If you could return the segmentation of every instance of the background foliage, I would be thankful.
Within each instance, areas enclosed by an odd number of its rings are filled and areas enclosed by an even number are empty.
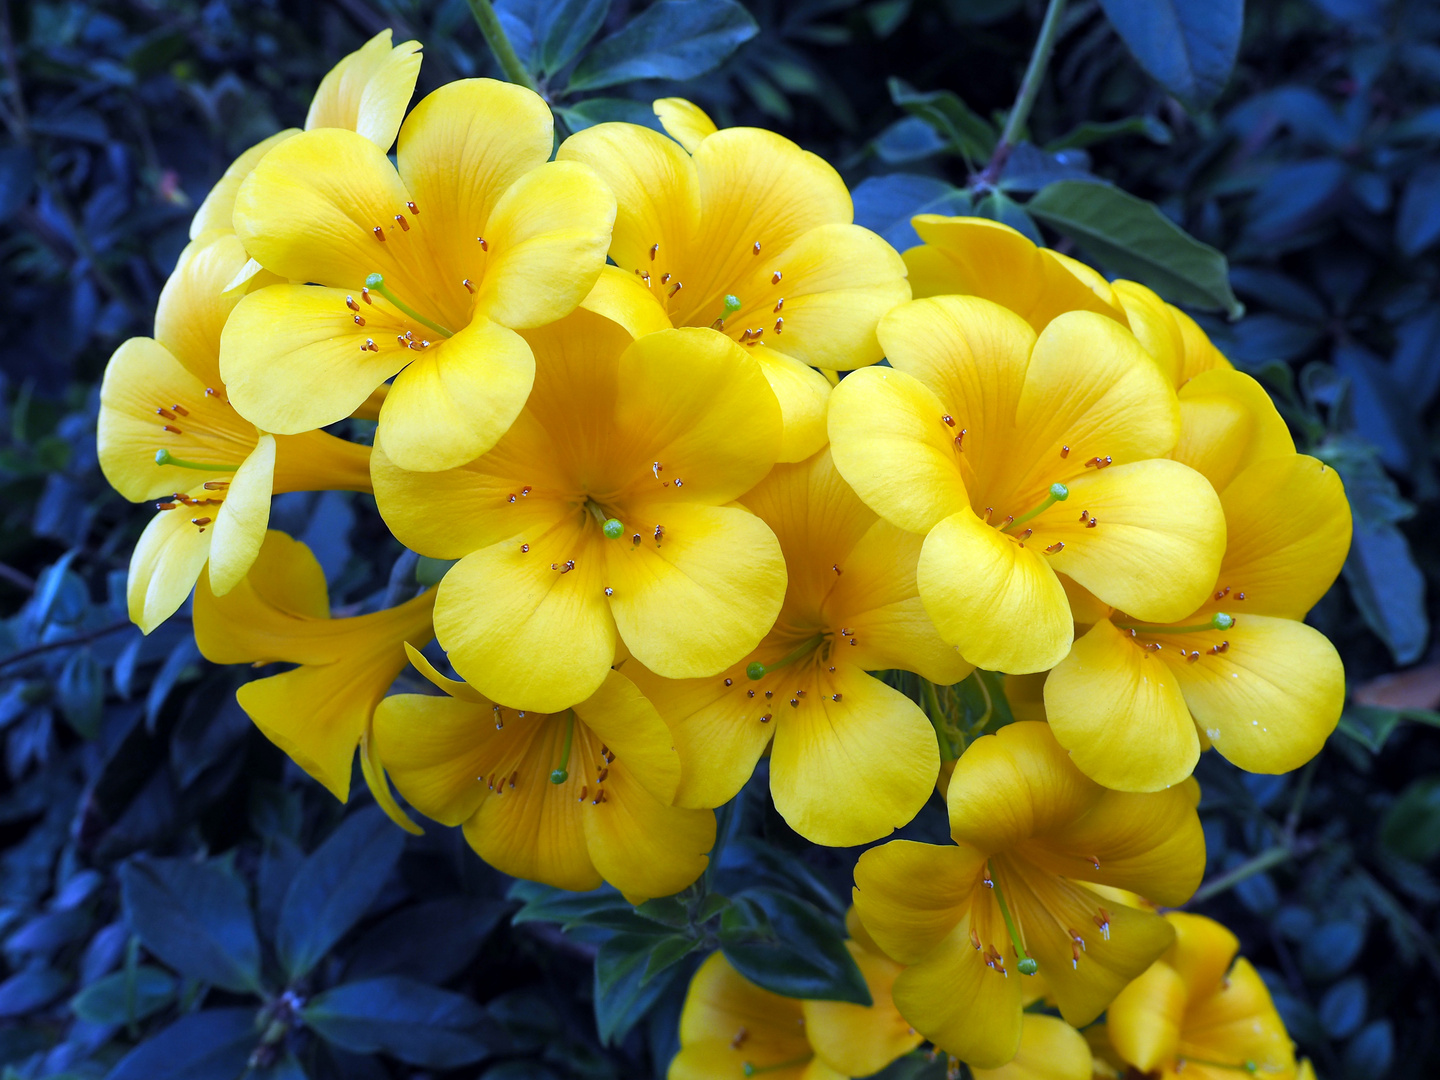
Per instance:
[[[0,951],[0,1069],[6,1075],[136,1078],[663,1077],[688,973],[717,944],[756,981],[797,994],[864,998],[838,938],[855,852],[815,849],[792,835],[770,805],[765,767],[721,818],[723,851],[711,873],[686,894],[633,909],[610,891],[576,896],[507,880],[474,859],[455,830],[407,840],[359,796],[343,808],[257,734],[232,698],[243,673],[203,663],[180,616],[146,640],[124,620],[124,566],[149,511],[126,504],[100,478],[93,449],[98,383],[107,356],[126,336],[148,333],[155,300],[202,194],[237,153],[277,128],[301,122],[313,86],[337,58],[386,25],[427,44],[419,94],[452,78],[495,71],[463,0],[105,0],[0,2],[0,517]],[[1075,0],[1060,19],[1055,55],[1027,128],[994,154],[1044,12],[1034,0],[612,0],[516,0],[496,5],[520,54],[570,130],[613,117],[651,123],[646,102],[672,92],[695,98],[721,122],[769,125],[835,162],[855,190],[858,218],[903,248],[915,241],[906,220],[921,209],[993,216],[1192,306],[1225,352],[1270,387],[1300,444],[1342,472],[1356,513],[1355,543],[1343,577],[1311,617],[1345,656],[1353,703],[1321,758],[1289,778],[1245,777],[1211,756],[1201,766],[1210,868],[1196,907],[1231,924],[1270,984],[1293,1035],[1326,1078],[1433,1076],[1440,1054],[1440,662],[1430,643],[1440,565],[1436,403],[1440,383],[1440,4],[1418,0],[1253,0],[1241,21],[1238,1]],[[352,612],[393,601],[414,584],[368,497],[333,493],[279,497],[274,522],[317,550],[336,602]],[[905,835],[940,838],[944,808],[934,799]],[[892,1078],[936,1075],[918,1056],[891,1067]]]

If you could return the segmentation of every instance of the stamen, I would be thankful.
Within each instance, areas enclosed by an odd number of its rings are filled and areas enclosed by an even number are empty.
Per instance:
[[[738,1030],[735,1036],[731,1040],[730,1045],[732,1049],[739,1049],[748,1036],[748,1030],[742,1025]]]
[[[387,240],[383,230],[380,226],[375,226],[372,231],[377,240],[383,243]]]
[[[946,414],[941,417],[943,423],[950,427],[955,427],[955,421],[952,416]]]
[[[1223,612],[1218,612],[1206,623],[1183,626],[1149,626],[1142,624],[1114,623],[1119,629],[1134,630],[1147,635],[1162,633],[1196,633],[1211,630],[1227,630],[1235,625],[1235,617]]]
[[[156,413],[170,420],[174,420],[178,419],[177,414],[163,407],[157,407]]]
[[[1058,553],[1064,549],[1065,545],[1063,541],[1058,541],[1050,546],[1048,546],[1044,549],[1047,554],[1053,554]]]
[[[155,504],[157,510],[166,511],[175,509],[180,504],[173,501],[162,501]]]
[[[1018,969],[1022,974],[1035,975],[1039,969],[1037,961],[1027,955],[1002,890],[994,879],[995,875],[993,861],[987,860],[988,873],[987,882],[993,890],[1013,946],[1019,958]]]
[[[767,713],[762,715],[759,720],[763,723],[769,723],[772,719],[772,714]]]
[[[234,472],[238,470],[238,465],[207,464],[193,462],[175,457],[167,450],[160,449],[156,451],[154,460],[156,465],[166,465],[203,471],[220,472]]]
[[[503,721],[502,708],[497,703],[492,706],[496,724],[496,730],[503,730]]]
[[[657,461],[652,463],[652,473],[658,481],[660,478],[659,474],[663,471],[663,465]]]
[[[568,780],[568,762],[571,751],[575,715],[573,709],[567,709],[566,714],[566,726],[561,757],[560,765],[550,773],[549,779],[552,784],[562,784]]]
[[[172,425],[167,424],[163,426],[163,430],[179,435],[179,434],[183,434],[183,431]]]
[[[481,237],[477,237],[477,241],[481,247],[483,252],[484,251],[488,252],[488,243],[485,238]]]
[[[813,1054],[808,1054],[800,1057],[766,1066],[757,1066],[747,1060],[742,1065],[742,1072],[745,1077],[749,1077],[808,1064],[813,1058]]]
[[[477,291],[469,278],[464,278],[461,283],[472,295]]]
[[[733,680],[730,678],[724,678],[724,686],[729,687],[733,685]]]
[[[1097,915],[1093,917],[1093,921],[1101,931],[1104,940],[1110,940],[1110,913],[1103,907],[1099,907]]]
[[[403,302],[386,286],[384,278],[380,273],[371,273],[366,280],[366,288],[378,292],[403,313],[448,338],[453,336],[453,332],[447,329],[438,323],[425,317]],[[422,342],[422,347],[429,343]]]
[[[841,576],[843,572],[837,564],[832,564],[832,569],[837,576]]]
[[[756,255],[760,254],[761,250],[761,242],[757,240],[754,243],[752,249],[752,254]]]
[[[199,526],[203,526],[209,524],[213,519],[209,517],[200,517],[191,519],[192,524]]]
[[[408,221],[402,214],[394,214],[394,220],[401,226],[402,230],[408,232],[410,228]]]
[[[370,291],[367,287],[362,287],[362,298],[366,304],[373,304],[373,300],[370,295]]]
[[[650,260],[653,262],[656,258],[658,253],[659,246],[658,242],[651,246],[649,253]]]
[[[613,596],[614,591],[612,587],[606,586],[603,591],[605,596],[609,597]]]
[[[958,435],[955,436],[954,441],[956,450],[963,452],[963,440],[969,429],[961,429]]]
[[[671,288],[668,293],[668,297],[673,298],[683,287],[683,283],[677,280],[675,284]]]
[[[407,200],[406,205],[412,214],[419,216],[419,211],[415,202]]]
[[[670,272],[665,272],[660,279],[660,283],[663,285],[668,284],[672,276]]]
[[[230,481],[208,481],[203,484],[203,489],[213,491],[224,490],[230,486]]]
[[[366,320],[359,314],[353,315],[353,320],[356,325],[362,327],[366,325]]]
[[[840,702],[842,699],[842,694],[838,693],[833,693],[830,699],[835,702]]]
[[[784,297],[778,299],[771,313],[778,313],[782,310],[784,302]]]
[[[777,270],[773,274],[771,280],[771,284],[779,284],[782,279],[782,272]]]
[[[803,643],[788,655],[776,663],[766,665],[756,661],[747,665],[746,674],[753,681],[759,681],[768,673],[787,666],[808,655],[824,641],[824,634],[817,634]]]
[[[774,330],[777,335],[783,333],[784,320],[782,316],[775,321]]]
[[[1113,458],[1108,455],[1102,458],[1098,456],[1091,458],[1084,463],[1085,468],[1093,467],[1097,469],[1102,469],[1113,463]]]
[[[657,547],[660,545],[663,539],[665,531],[664,526],[656,524],[653,536]]]
[[[1218,646],[1212,646],[1207,652],[1210,654],[1222,654],[1228,651],[1229,647],[1229,643],[1228,640],[1223,640]]]
[[[361,351],[378,352],[378,347],[372,338],[367,338],[361,347]]]
[[[1067,458],[1070,451],[1069,445],[1063,445],[1060,452],[1060,457],[1063,459]]]

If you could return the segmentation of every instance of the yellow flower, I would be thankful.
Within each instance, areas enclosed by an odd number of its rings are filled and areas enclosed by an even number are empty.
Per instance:
[[[1011,1061],[992,1069],[971,1066],[970,1071],[975,1080],[1092,1080],[1095,1074],[1093,1057],[1085,1037],[1064,1020],[1041,1013],[1025,1012],[1022,1017],[1019,1049]]]
[[[872,841],[909,822],[928,798],[940,763],[935,733],[924,713],[908,697],[866,672],[894,668],[916,671],[935,682],[949,685],[968,675],[969,666],[939,638],[920,601],[914,577],[922,539],[881,520],[860,501],[836,471],[826,450],[803,463],[780,466],[740,501],[777,534],[789,574],[785,600],[776,623],[755,650],[710,678],[679,681],[658,678],[641,667],[632,676],[673,727],[685,774],[676,801],[687,806],[720,806],[742,788],[773,736],[770,781],[776,807],[795,831],[818,844],[849,846]]]
[[[389,456],[403,467],[430,471],[454,467],[488,450],[513,422],[530,391],[536,364],[518,329],[540,326],[567,315],[590,292],[604,263],[616,202],[592,170],[577,162],[549,162],[553,120],[542,98],[525,88],[480,78],[449,83],[419,102],[400,131],[396,168],[378,146],[356,132],[330,127],[295,135],[269,150],[241,186],[235,201],[234,226],[249,253],[266,269],[299,284],[274,284],[245,296],[231,315],[222,339],[221,366],[237,410],[267,430],[295,434],[349,417],[380,385],[395,377],[378,418]]]
[[[264,539],[273,492],[332,489],[369,491],[369,449],[318,431],[282,437],[263,433],[231,407],[217,367],[221,328],[237,297],[224,295],[225,285],[247,258],[233,234],[209,233],[188,245],[161,294],[156,315],[156,337],[128,339],[111,358],[102,385],[97,437],[100,466],[112,486],[133,502],[157,499],[160,511],[147,527],[133,553],[127,587],[130,618],[147,634],[175,612],[187,597],[208,560],[209,587],[225,595],[245,576]]]
[[[1146,1074],[1167,1080],[1229,1080],[1246,1073],[1271,1080],[1290,1080],[1297,1075],[1292,1043],[1259,975],[1245,958],[1235,958],[1240,943],[1228,929],[1205,917],[1172,911],[1164,916],[1175,929],[1174,946],[1114,999],[1107,1014],[1109,1043],[1126,1063]]]
[[[422,46],[413,40],[391,48],[392,30],[386,29],[375,35],[362,48],[344,57],[323,79],[311,103],[304,128],[341,128],[360,133],[385,153],[392,147],[413,92],[421,62]],[[232,220],[236,194],[245,179],[269,150],[300,132],[293,128],[280,131],[245,151],[231,165],[203,201],[189,227],[192,240],[213,229],[233,230]]]
[[[1017,722],[972,743],[957,764],[947,794],[953,848],[897,840],[863,853],[856,866],[855,906],[870,937],[893,959],[908,966],[895,982],[894,1001],[913,1026],[943,1049],[979,1068],[995,1068],[1013,1059],[1020,1045],[1026,971],[1038,970],[1066,1022],[1077,1027],[1093,1022],[1125,984],[1146,969],[1173,941],[1173,931],[1160,917],[1097,894],[1085,882],[1127,889],[1164,904],[1182,904],[1198,885],[1204,868],[1204,844],[1191,783],[1150,795],[1106,791],[1079,772],[1042,722]]]
[[[347,799],[356,746],[367,742],[374,709],[406,662],[405,643],[423,646],[432,638],[431,617],[435,589],[391,609],[354,617],[331,619],[323,571],[306,545],[272,529],[247,577],[224,597],[216,596],[202,577],[195,592],[194,627],[197,645],[206,659],[222,664],[287,662],[300,665],[291,671],[245,684],[237,691],[237,700],[263,733],[343,802]],[[384,791],[374,777],[375,765],[368,745],[361,761],[373,790]],[[400,816],[393,803],[385,808],[395,817]]]
[[[1156,790],[1178,782],[1190,774],[1202,748],[1213,747],[1239,767],[1254,772],[1283,773],[1314,757],[1338,722],[1346,693],[1340,655],[1323,635],[1301,621],[1339,574],[1351,537],[1351,514],[1338,474],[1314,458],[1296,454],[1284,423],[1258,383],[1239,372],[1216,370],[1195,377],[1180,390],[1184,433],[1177,455],[1208,477],[1218,491],[1229,534],[1224,559],[1202,604],[1175,620],[1139,623],[1118,612],[1098,619],[1044,682],[1045,710],[1056,736],[1082,770],[1101,784],[1123,790]]]
[[[727,505],[753,487],[772,467],[780,436],[779,408],[755,360],[722,334],[706,329],[663,330],[636,340],[617,324],[582,308],[563,321],[525,335],[539,359],[534,389],[520,417],[492,451],[462,467],[438,473],[407,472],[394,465],[384,425],[371,465],[380,512],[402,544],[437,559],[460,559],[442,581],[436,608],[436,632],[458,674],[486,697],[510,707],[557,713],[592,696],[610,676],[618,639],[648,669],[673,679],[713,675],[752,651],[773,623],[786,587],[782,550],[766,523],[743,508]]]
[[[1232,366],[1190,317],[1138,283],[1122,280],[1111,282],[1086,265],[1051,249],[1041,248],[1013,228],[987,219],[919,214],[912,222],[925,243],[904,252],[914,296],[973,295],[997,302],[1024,318],[1037,333],[1064,312],[1079,310],[1097,312],[1129,327],[1176,387],[1202,371]]]
[[[685,889],[705,870],[715,837],[714,813],[670,806],[681,771],[668,729],[652,706],[626,677],[612,670],[594,694],[571,709],[549,714],[504,709],[463,683],[444,678],[413,648],[411,663],[448,696],[401,694],[384,699],[375,715],[375,751],[401,793],[419,811],[447,826],[462,825],[467,841],[483,859],[505,873],[567,889],[588,890],[608,881],[635,903]]]
[[[901,528],[926,535],[918,567],[919,593],[941,636],[977,667],[1014,673],[1041,672],[1065,658],[1073,638],[1072,612],[1060,575],[1065,575],[1107,602],[1153,622],[1174,619],[1197,607],[1213,582],[1224,547],[1224,521],[1216,495],[1204,476],[1165,457],[1177,443],[1180,413],[1175,394],[1132,335],[1113,320],[1090,312],[1069,312],[1054,318],[1038,336],[1020,317],[990,301],[969,297],[937,297],[904,304],[882,319],[879,334],[893,369],[871,368],[848,375],[832,396],[829,423],[835,465],[870,507]]]
[[[785,430],[779,461],[807,459],[825,444],[825,408],[831,384],[812,368],[848,370],[877,362],[883,355],[874,333],[878,318],[910,296],[902,260],[881,238],[853,223],[853,207],[845,184],[829,164],[773,132],[750,128],[719,130],[701,110],[680,98],[657,101],[654,109],[674,141],[645,127],[621,123],[598,124],[568,138],[558,156],[592,165],[616,193],[620,205],[609,254],[624,274],[633,275],[660,315],[674,326],[716,326],[747,348],[759,363],[779,399]]]

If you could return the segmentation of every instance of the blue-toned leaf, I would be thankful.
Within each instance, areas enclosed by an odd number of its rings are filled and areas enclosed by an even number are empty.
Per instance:
[[[597,953],[594,972],[594,995],[596,1023],[602,1045],[614,1045],[623,1040],[636,1023],[642,1020],[663,994],[676,980],[679,970],[668,964],[665,970],[647,981],[645,975],[654,951],[677,936],[628,933],[618,933],[602,943]]]
[[[1359,1032],[1345,1049],[1344,1058],[1347,1075],[1355,1080],[1380,1080],[1389,1074],[1394,1057],[1394,1031],[1390,1019],[1381,1019],[1368,1024]]]
[[[915,215],[932,213],[948,216],[961,216],[973,213],[973,207],[968,193],[942,180],[930,177],[898,173],[864,180],[852,193],[855,222],[879,234],[899,252],[922,243],[910,222]]]
[[[1149,286],[1168,301],[1209,310],[1222,309],[1235,318],[1244,310],[1229,286],[1225,255],[1189,236],[1150,203],[1106,184],[1067,180],[1048,185],[1024,206],[1029,215],[1072,239],[1109,270]]]
[[[1356,960],[1364,944],[1365,928],[1360,922],[1337,920],[1321,924],[1301,945],[1301,962],[1305,972],[1316,979],[1331,979],[1345,972]]]
[[[360,938],[349,955],[346,970],[347,977],[351,980],[391,974],[403,975],[431,984],[445,983],[466,967],[510,906],[497,901],[488,901],[466,896],[454,896],[408,906],[380,921]]]
[[[135,1048],[108,1073],[105,1080],[236,1080],[245,1071],[250,1054],[259,1041],[255,1010],[234,1008],[203,1011],[185,1016]]]
[[[1063,150],[1055,152],[1040,149],[1029,143],[1021,143],[1015,147],[1006,160],[997,185],[1001,190],[1022,193],[1036,192],[1051,184],[1061,180],[1086,180],[1094,182],[1105,182],[1089,172],[1089,155],[1079,150]]]
[[[990,192],[975,201],[975,215],[1000,222],[1021,233],[1038,246],[1044,246],[1043,238],[1034,222],[1020,205],[1000,190]]]
[[[404,836],[378,807],[368,807],[348,817],[324,843],[306,859],[292,879],[281,908],[276,937],[277,956],[290,978],[298,978],[309,972],[328,951],[364,915],[379,894],[404,847]]]
[[[1142,68],[1194,112],[1206,107],[1219,96],[1230,76],[1236,60],[1243,23],[1244,0],[1101,0],[1102,9]]]
[[[34,158],[29,148],[21,146],[0,147],[0,223],[4,222],[29,201],[34,184]]]
[[[577,926],[588,926],[640,933],[655,933],[658,925],[637,914],[632,906],[617,892],[608,886],[586,893],[574,893],[533,882],[517,881],[509,892],[510,899],[523,901],[523,907],[511,918],[514,924],[535,921],[559,923],[562,929],[567,930]]]
[[[1396,222],[1395,241],[1400,250],[1408,256],[1418,255],[1433,245],[1440,236],[1440,165],[1428,165],[1420,168],[1407,181],[1400,199]]]
[[[1319,1005],[1319,1018],[1331,1038],[1339,1039],[1347,1037],[1357,1030],[1364,1020],[1368,1006],[1366,982],[1358,976],[1352,976],[1337,983],[1326,992]]]
[[[214,862],[200,863],[189,860],[139,857],[121,866],[120,875],[123,905],[128,923],[148,951],[181,974],[236,992],[261,990],[259,945],[244,883]]]
[[[292,1054],[286,1053],[279,1061],[270,1066],[256,1069],[247,1075],[243,1080],[307,1080],[307,1075],[299,1060]]]
[[[749,889],[733,897],[736,902],[722,917],[720,939],[725,956],[741,975],[771,992],[799,999],[844,1001],[867,1006],[873,1003],[864,980],[844,944],[844,937],[836,923],[815,907],[787,893],[769,889]]]
[[[71,1008],[80,1019],[98,1024],[124,1025],[154,1014],[174,1000],[177,980],[170,973],[147,965],[140,965],[132,972],[121,970],[99,979],[71,999]]]
[[[892,77],[887,84],[892,102],[932,126],[953,152],[961,155],[973,166],[985,162],[994,150],[998,135],[993,126],[977,114],[952,90],[920,92],[901,79]]]
[[[643,79],[686,80],[715,68],[739,46],[759,32],[756,23],[744,7],[732,0],[659,0],[612,35],[599,42],[577,65],[569,81],[569,91],[591,90]]]
[[[931,157],[948,148],[948,143],[929,123],[917,116],[910,115],[902,118],[889,126],[873,139],[871,145],[879,159],[888,164],[905,164]]]
[[[60,996],[70,982],[70,978],[63,972],[47,968],[42,968],[19,972],[0,982],[0,1018],[20,1016],[40,1008]]]
[[[1423,654],[1429,635],[1428,619],[1425,601],[1426,579],[1416,565],[1406,537],[1394,525],[1367,523],[1356,514],[1351,548],[1344,567],[1344,576],[1355,602],[1367,624],[1387,644],[1398,666],[1413,663]]]
[[[1256,246],[1264,247],[1294,238],[1313,225],[1335,206],[1343,194],[1349,167],[1342,161],[1329,157],[1283,165],[1272,172],[1249,205],[1246,235]]]
[[[610,0],[560,0],[549,4],[537,58],[538,70],[551,74],[559,71],[572,61],[600,30],[610,7]]]
[[[483,1009],[468,998],[396,975],[340,985],[315,997],[302,1009],[302,1018],[319,1036],[349,1052],[360,1053],[384,1052],[410,1064],[436,1068],[453,1068],[479,1060],[490,1052],[489,1021]]]
[[[1048,142],[1043,149],[1053,152],[1069,149],[1080,149],[1119,137],[1128,136],[1140,136],[1157,145],[1170,145],[1173,140],[1172,130],[1155,116],[1143,115],[1112,121],[1085,121],[1060,138]]]
[[[600,123],[613,122],[626,122],[659,130],[663,130],[652,106],[648,103],[626,98],[598,97],[586,99],[571,105],[556,105],[555,111],[573,131],[579,131]]]

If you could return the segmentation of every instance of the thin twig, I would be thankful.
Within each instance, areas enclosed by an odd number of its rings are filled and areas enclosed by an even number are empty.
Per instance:
[[[1040,89],[1059,31],[1066,0],[1049,0],[1046,12],[1014,105],[1009,112],[1002,133],[989,162],[976,178],[981,184],[992,185],[997,182],[1007,160],[1019,140]]]
[[[1287,861],[1296,854],[1295,845],[1285,843],[1273,846],[1248,859],[1226,872],[1202,885],[1183,907],[1193,907],[1227,891],[1249,878]]]
[[[469,7],[489,47],[509,81],[538,92],[537,84],[521,61],[491,5],[490,0],[468,0]]]
[[[109,625],[84,634],[31,647],[4,658],[0,658],[0,667],[5,667],[53,651],[88,643],[102,637],[133,626],[130,620]]]
[[[0,577],[28,592],[32,592],[36,585],[36,581],[22,572],[4,563],[0,563]]]

